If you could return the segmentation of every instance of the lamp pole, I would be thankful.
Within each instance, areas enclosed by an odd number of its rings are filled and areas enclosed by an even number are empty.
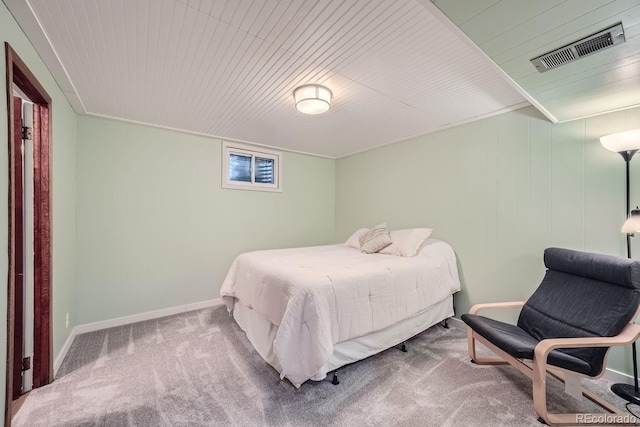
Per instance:
[[[629,219],[631,210],[630,207],[630,162],[633,156],[638,150],[627,150],[620,153],[624,159],[626,164],[626,219]],[[631,233],[626,233],[627,251],[627,257],[631,259]]]
[[[626,208],[625,213],[627,221],[631,215],[630,204],[630,162],[634,155],[639,150],[636,148],[640,142],[640,130],[635,131],[625,132],[620,134],[616,134],[601,138],[601,142],[606,148],[619,153],[625,161],[626,167]],[[640,405],[640,393],[638,381],[637,352],[636,343],[632,342],[633,385],[621,383],[612,384],[611,389],[613,393],[633,404]],[[631,238],[634,234],[626,232],[627,257],[631,259]],[[612,146],[612,142],[622,144],[617,149]]]

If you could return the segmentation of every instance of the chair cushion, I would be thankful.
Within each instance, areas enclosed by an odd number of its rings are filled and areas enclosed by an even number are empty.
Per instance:
[[[468,314],[464,314],[460,317],[467,325],[490,342],[514,357],[521,359],[528,359],[533,360],[534,350],[539,341],[517,326],[482,316]],[[593,376],[598,374],[600,370],[593,374],[594,367],[586,361],[560,350],[554,350],[549,353],[547,361],[548,364],[584,374]]]
[[[640,299],[640,291],[635,287],[640,281],[640,262],[622,258],[555,248],[550,248],[545,251],[544,259],[548,269],[540,285],[522,308],[517,325],[536,340],[561,337],[609,337],[617,335],[634,318]],[[603,368],[607,347],[566,349],[562,351],[589,363],[593,370],[586,375],[597,376]]]
[[[633,319],[640,300],[640,291],[554,270],[548,270],[542,282],[526,303],[521,312],[517,325],[539,340],[547,338],[560,337],[615,336]]]
[[[549,269],[563,272],[574,275],[588,278],[632,289],[640,289],[640,263],[632,259],[606,255],[571,250],[558,248],[547,248],[544,253],[544,258],[545,266]]]

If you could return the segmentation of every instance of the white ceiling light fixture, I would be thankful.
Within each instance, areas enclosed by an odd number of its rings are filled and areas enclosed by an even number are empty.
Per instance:
[[[307,114],[320,114],[329,110],[331,105],[332,92],[327,88],[321,85],[315,84],[308,84],[296,88],[293,93],[295,102],[296,109],[302,113]]]

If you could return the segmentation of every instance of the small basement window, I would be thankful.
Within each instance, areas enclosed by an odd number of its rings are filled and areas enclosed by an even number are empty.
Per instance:
[[[222,146],[223,148],[222,187],[229,189],[237,189],[263,191],[270,191],[281,192],[282,153],[257,147],[253,147],[241,144],[223,142]]]

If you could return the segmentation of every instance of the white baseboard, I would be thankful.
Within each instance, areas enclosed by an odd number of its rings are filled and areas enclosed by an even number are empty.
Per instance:
[[[85,324],[74,327],[62,348],[58,354],[54,361],[54,379],[74,340],[77,335],[109,328],[163,317],[175,314],[211,307],[222,305],[223,303],[221,298],[209,300],[172,307],[113,319]]]
[[[76,327],[76,334],[80,334],[129,324],[158,318],[186,312],[209,307],[217,306],[222,304],[222,299],[219,298],[200,302],[182,305],[133,315],[80,325]]]
[[[217,299],[208,300],[195,303],[187,304],[186,303],[184,312],[187,312],[206,308],[218,306],[223,304],[223,302],[221,298],[217,298]]]
[[[58,355],[54,361],[54,367],[53,374],[54,378],[55,378],[59,369],[75,338],[77,331],[75,327],[74,327],[68,337]]]
[[[606,368],[605,372],[602,378],[611,382],[616,383],[633,384],[633,377],[630,375],[608,368]]]

